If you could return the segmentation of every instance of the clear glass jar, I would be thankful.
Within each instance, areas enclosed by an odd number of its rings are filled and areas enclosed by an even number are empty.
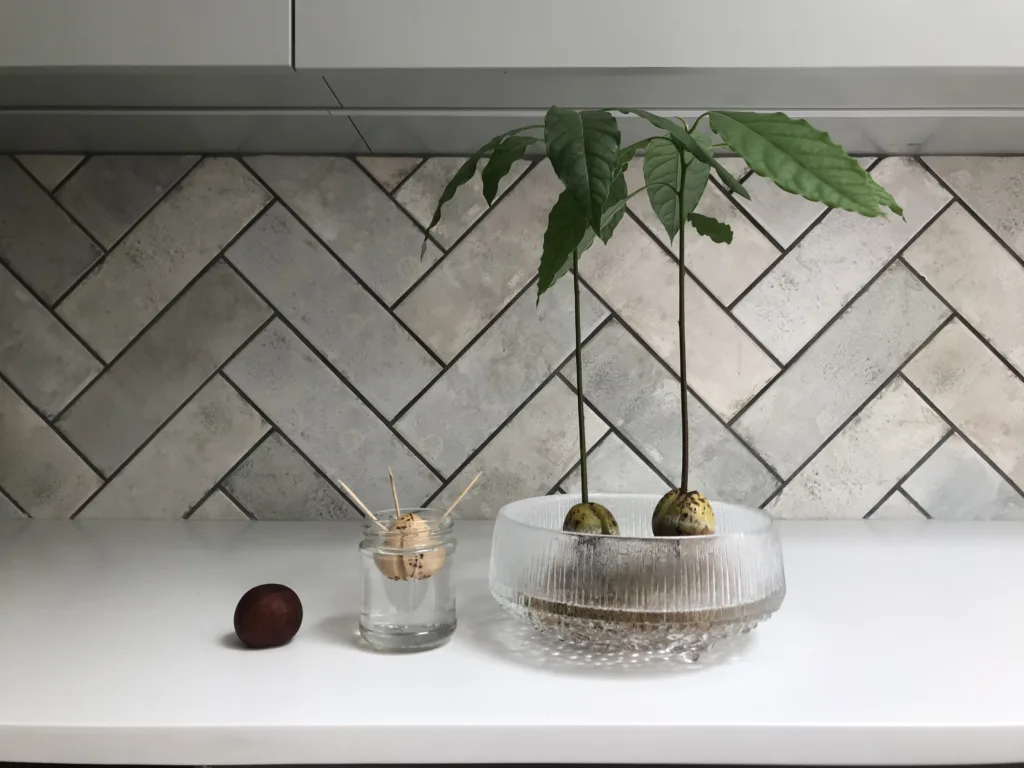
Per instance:
[[[376,513],[381,525],[367,520],[360,546],[360,556],[363,597],[359,626],[361,635],[375,649],[393,652],[406,652],[432,649],[444,644],[456,629],[456,600],[454,580],[454,556],[456,545],[452,518],[435,509],[402,509],[400,518],[395,511]]]

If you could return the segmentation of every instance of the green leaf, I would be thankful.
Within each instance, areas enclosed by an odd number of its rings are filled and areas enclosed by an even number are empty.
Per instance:
[[[709,165],[717,171],[720,177],[731,189],[742,197],[749,199],[749,194],[738,180],[726,169],[706,150],[677,122],[642,109],[626,108],[616,108],[616,111],[626,114],[634,114],[646,120],[654,126],[666,131],[701,162]]]
[[[556,173],[566,187],[575,197],[588,223],[596,230],[600,228],[601,217],[615,173],[619,150],[620,136],[617,122],[610,113],[603,111],[580,111],[551,106],[545,117],[545,139],[547,154]]]
[[[621,149],[619,153],[617,164],[616,174],[623,173],[626,168],[638,151],[645,150],[651,140],[649,137]]]
[[[600,239],[605,243],[609,242],[616,228],[624,216],[628,194],[628,189],[623,173],[619,173],[612,182],[601,224]]]
[[[687,165],[684,180],[683,209],[683,217],[687,219],[696,208],[706,188],[710,174],[710,166],[698,160],[689,153],[684,153],[684,161]],[[704,149],[710,153],[709,147],[712,143],[711,137],[696,131],[693,136]]]
[[[882,205],[901,215],[902,211],[891,195],[878,185],[863,168],[824,132],[814,128],[804,120],[796,120],[782,113],[729,112],[710,113],[710,126],[730,148],[743,158],[754,172],[768,178],[785,191],[802,196],[809,200],[871,217],[883,215]]]
[[[561,194],[549,212],[548,223],[543,242],[543,247],[538,276],[538,298],[566,273],[571,265],[573,251],[578,248],[588,228],[587,221],[582,209],[574,194],[566,188]]]
[[[495,148],[482,172],[483,195],[489,206],[493,203],[500,181],[510,172],[513,165],[518,161],[522,159],[530,145],[542,141],[536,137],[515,135],[507,137]]]
[[[541,126],[531,125],[512,130],[495,137],[490,140],[465,161],[449,182],[442,193],[426,231],[428,233],[440,222],[443,206],[452,199],[460,187],[473,179],[480,159],[490,152],[508,136],[516,135]],[[421,259],[424,257],[429,239],[425,235],[421,248]]]
[[[689,220],[698,234],[709,238],[716,243],[720,243],[731,244],[733,237],[733,232],[729,225],[711,217],[695,213],[690,215]]]
[[[680,199],[679,191],[683,181],[684,168],[682,151],[672,140],[662,137],[651,139],[644,157],[644,176],[649,200],[653,210],[664,227],[671,243],[678,232],[680,220]]]

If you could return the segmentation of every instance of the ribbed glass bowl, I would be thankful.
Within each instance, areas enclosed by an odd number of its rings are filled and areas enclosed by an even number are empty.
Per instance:
[[[654,537],[650,529],[653,510],[660,497],[653,495],[595,494],[590,498],[610,509],[620,524],[621,536],[601,536],[564,532],[560,529],[567,510],[580,500],[578,496],[557,495],[519,500],[500,509],[493,534],[489,581],[491,593],[500,605],[545,635],[594,650],[628,650],[679,654],[692,661],[718,641],[749,631],[779,608],[786,592],[781,544],[772,518],[760,510],[712,500],[717,525],[714,536]]]

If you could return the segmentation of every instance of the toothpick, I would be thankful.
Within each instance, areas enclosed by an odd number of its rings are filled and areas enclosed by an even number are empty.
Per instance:
[[[389,530],[369,509],[341,479],[336,477],[336,481],[344,491],[369,518],[385,531]]]
[[[478,472],[476,476],[471,481],[458,497],[440,518],[439,517],[438,523],[442,522],[453,510],[461,501],[465,495],[469,492],[476,483],[482,474],[482,472]]]
[[[390,483],[393,495],[396,513],[396,518],[401,516],[400,506],[396,486],[395,479],[391,467],[389,467],[389,473]]]

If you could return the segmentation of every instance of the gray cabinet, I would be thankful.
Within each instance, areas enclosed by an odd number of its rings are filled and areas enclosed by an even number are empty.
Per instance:
[[[205,68],[249,70],[253,69],[292,68],[291,0],[0,0],[0,69],[30,70],[45,69],[150,69]]]

